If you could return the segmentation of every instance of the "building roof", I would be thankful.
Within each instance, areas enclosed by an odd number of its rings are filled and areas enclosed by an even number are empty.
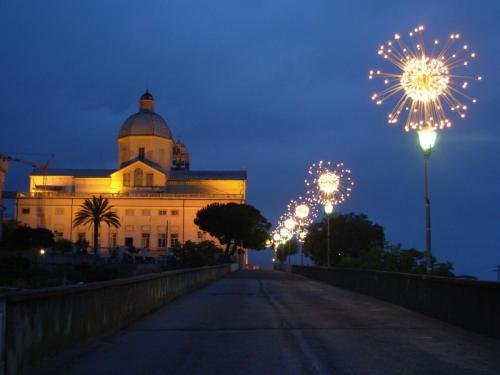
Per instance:
[[[102,177],[100,178],[108,177],[117,170],[113,169],[50,169],[44,170],[38,169],[34,169],[31,174],[35,176],[41,176],[45,175],[50,176],[71,176],[79,178],[83,178]]]
[[[176,180],[247,180],[247,171],[202,171],[180,170],[172,170],[168,172],[165,171],[155,163],[145,159],[143,162],[168,174],[170,180]],[[31,174],[34,176],[41,176],[45,175],[50,176],[72,176],[78,178],[100,178],[111,177],[109,176],[118,170],[112,169],[47,169],[46,171],[39,169],[34,169]],[[131,164],[137,160],[134,159],[121,165],[123,167]]]
[[[124,168],[135,163],[139,161],[163,173],[168,174],[168,170],[167,172],[161,165],[146,158],[142,159],[138,157],[132,159],[122,163],[120,166],[120,169]]]
[[[204,171],[182,170],[171,170],[169,173],[169,178],[173,180],[187,180],[191,179],[208,180],[247,180],[247,171]]]

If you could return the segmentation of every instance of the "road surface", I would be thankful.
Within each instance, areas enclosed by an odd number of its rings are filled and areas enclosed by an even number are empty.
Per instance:
[[[440,374],[500,374],[500,341],[488,338],[376,299],[289,274],[267,271],[240,271],[186,296],[180,298],[116,334],[73,349],[41,364],[33,373],[38,374],[92,375],[103,374],[281,374]]]

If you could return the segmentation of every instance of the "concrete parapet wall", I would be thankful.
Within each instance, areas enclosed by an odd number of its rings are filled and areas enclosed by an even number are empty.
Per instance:
[[[294,266],[292,272],[319,281],[372,296],[422,313],[482,334],[500,338],[500,283],[453,278],[386,272],[363,270]]]
[[[5,297],[5,371],[7,375],[25,373],[29,367],[44,357],[54,354],[74,344],[115,331],[144,315],[160,307],[176,297],[193,290],[236,270],[235,265],[221,265],[217,266],[179,270],[77,286],[10,293]]]

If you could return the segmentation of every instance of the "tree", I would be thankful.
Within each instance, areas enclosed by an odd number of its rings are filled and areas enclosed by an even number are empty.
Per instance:
[[[277,247],[276,252],[277,258],[280,262],[284,263],[288,257],[292,255],[297,254],[298,250],[298,243],[297,239],[294,237],[284,243],[280,243]]]
[[[17,222],[12,220],[5,225],[3,246],[7,248],[20,249],[22,250],[33,249],[44,247],[51,247],[54,243],[54,234],[49,230],[45,228],[32,228],[25,225],[21,225]]]
[[[75,218],[73,222],[73,226],[76,227],[81,225],[92,224],[93,226],[94,249],[94,253],[97,254],[99,233],[99,229],[101,222],[107,223],[108,227],[112,226],[118,228],[120,225],[119,216],[112,210],[113,206],[109,205],[109,202],[107,198],[93,196],[92,199],[86,199],[81,206],[80,210],[76,214]]]
[[[365,251],[379,250],[383,250],[385,242],[385,236],[383,227],[370,221],[366,214],[356,214],[352,213],[346,214],[336,213],[330,220],[330,244],[331,258],[334,264],[338,264],[340,257],[345,256],[356,257]],[[327,260],[327,220],[324,218],[321,222],[311,225],[303,247],[304,253],[314,260],[319,265],[325,265]]]
[[[269,232],[271,225],[258,209],[250,205],[233,203],[225,204],[215,203],[205,207],[197,212],[194,222],[201,230],[207,232],[212,236],[218,239],[221,244],[225,246],[225,256],[234,255],[239,246],[255,249],[263,249],[266,245],[266,241],[270,239]]]
[[[222,250],[211,241],[203,241],[199,243],[195,243],[191,241],[186,241],[184,245],[177,244],[173,247],[172,252],[168,259],[167,264],[169,268],[183,268],[192,267],[211,266],[216,264],[222,254]]]

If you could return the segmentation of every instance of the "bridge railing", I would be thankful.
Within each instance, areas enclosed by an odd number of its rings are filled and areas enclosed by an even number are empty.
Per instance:
[[[293,266],[292,272],[316,280],[336,286],[372,296],[425,314],[482,334],[500,338],[500,283],[433,276],[353,269]]]
[[[0,313],[5,322],[4,339],[4,347],[5,369],[5,375],[28,373],[30,367],[44,357],[54,354],[75,344],[91,338],[115,331],[144,315],[162,306],[177,296],[191,291],[236,270],[236,264],[178,270],[90,284],[30,291],[12,292],[0,297],[0,310],[3,305],[5,314]]]

